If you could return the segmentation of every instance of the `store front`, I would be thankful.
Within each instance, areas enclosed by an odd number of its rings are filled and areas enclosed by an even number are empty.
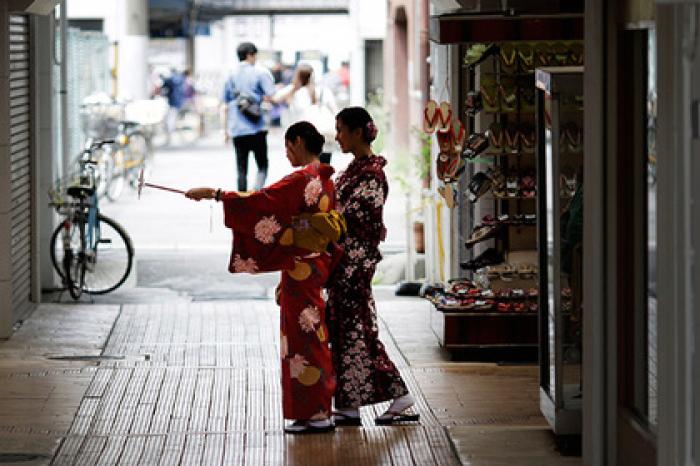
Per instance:
[[[42,32],[50,30],[52,23],[47,15],[53,11],[54,3],[50,1],[19,1],[3,2],[0,6],[0,91],[4,97],[0,102],[0,197],[0,290],[0,339],[9,337],[17,323],[26,318],[40,300],[41,242],[41,226],[52,220],[43,204],[41,173],[50,170],[52,157],[51,110],[52,91],[51,86],[51,36]],[[37,112],[41,100],[42,113]],[[45,179],[51,180],[52,176],[48,174]]]
[[[431,27],[432,48],[458,48],[459,58],[447,72],[433,80],[458,79],[459,93],[449,101],[453,111],[463,119],[466,129],[465,148],[470,149],[470,135],[483,134],[487,142],[465,164],[462,175],[436,182],[437,189],[458,192],[453,214],[457,240],[450,249],[453,261],[468,265],[450,277],[464,290],[466,279],[475,281],[479,291],[454,292],[435,304],[433,327],[447,349],[479,348],[480,354],[468,354],[472,360],[492,360],[496,350],[524,352],[534,346],[540,367],[542,411],[557,436],[582,435],[584,464],[696,464],[700,414],[695,398],[700,370],[693,353],[700,307],[695,291],[700,287],[693,251],[699,237],[700,198],[698,143],[700,132],[700,5],[696,2],[629,2],[586,1],[585,10],[534,17],[512,9],[486,17],[464,10],[433,16]],[[548,55],[553,61],[528,69],[531,42],[535,58]],[[539,36],[530,20],[549,21],[549,37]],[[537,263],[534,286],[526,281],[532,274],[531,262]],[[530,126],[536,134],[534,148],[530,148]],[[524,293],[524,299],[513,299],[513,291]],[[528,176],[536,178],[533,194]],[[500,292],[510,293],[508,305]]]

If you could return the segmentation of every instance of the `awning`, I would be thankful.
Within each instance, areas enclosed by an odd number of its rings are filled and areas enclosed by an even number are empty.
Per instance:
[[[190,22],[194,20],[194,33],[207,33],[209,23],[227,16],[240,15],[271,15],[348,14],[348,0],[203,0],[149,0],[149,25],[151,37],[186,37],[190,31]]]
[[[530,13],[526,14],[517,14],[510,11],[501,11],[470,13],[459,11],[430,17],[430,40],[442,44],[528,40],[582,40],[584,28],[583,13],[545,14]]]

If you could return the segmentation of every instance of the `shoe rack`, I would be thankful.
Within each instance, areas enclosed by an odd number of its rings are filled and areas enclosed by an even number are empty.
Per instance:
[[[433,326],[444,347],[463,350],[478,349],[492,353],[499,352],[499,357],[518,354],[513,359],[537,360],[538,338],[538,234],[537,221],[538,199],[537,184],[535,68],[541,67],[582,65],[583,45],[581,41],[515,41],[464,45],[462,52],[462,108],[458,109],[467,132],[464,155],[465,169],[457,184],[455,191],[462,193],[455,208],[461,209],[460,216],[467,219],[460,227],[460,263],[464,265],[462,276],[447,285],[444,298],[432,296],[437,311],[433,317]],[[581,132],[576,128],[577,122],[569,122],[565,144],[575,149],[580,146]],[[488,138],[488,145],[470,151],[469,140],[477,141]],[[489,224],[484,240],[473,241],[484,224]],[[473,359],[487,359],[488,354],[474,354]]]

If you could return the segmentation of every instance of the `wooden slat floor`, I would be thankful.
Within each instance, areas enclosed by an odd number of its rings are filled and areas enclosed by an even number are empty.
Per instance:
[[[124,305],[105,348],[104,355],[124,359],[104,359],[97,368],[68,433],[63,439],[51,464],[58,465],[298,465],[460,465],[447,433],[428,406],[407,364],[383,328],[382,335],[390,355],[400,368],[417,401],[416,408],[422,415],[418,425],[395,427],[374,427],[373,418],[387,406],[379,405],[362,411],[364,428],[339,428],[334,433],[304,436],[284,435],[279,381],[278,308],[269,301],[239,301],[227,303],[209,303]]]

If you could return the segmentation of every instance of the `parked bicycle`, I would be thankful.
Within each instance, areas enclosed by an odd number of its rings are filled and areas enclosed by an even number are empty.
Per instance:
[[[152,166],[152,158],[153,152],[150,141],[139,123],[131,121],[120,121],[118,128],[118,133],[115,138],[116,142],[112,147],[113,168],[105,193],[110,201],[116,201],[121,195],[126,184],[136,189],[138,174],[143,167],[148,173]]]
[[[99,213],[95,168],[97,161],[94,157],[96,152],[113,144],[114,140],[98,140],[82,151],[78,164],[80,168],[76,180],[68,185],[64,194],[62,189],[51,191],[51,204],[64,219],[52,234],[50,242],[50,250],[52,262],[62,281],[64,288],[68,290],[72,298],[78,300],[84,292],[91,294],[103,294],[113,291],[125,282],[131,271],[134,252],[131,239],[123,228],[115,221]]]

